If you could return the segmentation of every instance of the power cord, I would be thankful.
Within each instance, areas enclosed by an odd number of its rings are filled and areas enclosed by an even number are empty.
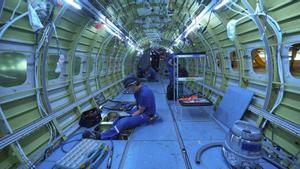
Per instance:
[[[61,143],[60,148],[62,152],[67,153],[67,152],[64,148],[65,145],[73,142],[78,142],[82,140],[83,139],[74,139],[76,140],[72,140],[67,142]]]
[[[205,25],[201,33],[203,34],[206,30],[208,26],[209,22],[210,23],[212,11],[211,11],[207,22],[206,27]]]
[[[67,153],[67,152],[64,148],[65,145],[70,143],[78,141],[78,142],[82,140],[82,138],[78,139],[72,140],[65,142],[64,142],[60,144],[60,148],[62,152]],[[68,137],[73,137],[78,135],[82,135],[84,132],[78,132],[80,133],[73,134]]]

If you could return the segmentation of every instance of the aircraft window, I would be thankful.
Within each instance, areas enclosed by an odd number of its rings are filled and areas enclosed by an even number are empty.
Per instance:
[[[237,70],[239,67],[239,60],[238,59],[235,51],[234,51],[230,53],[231,65],[231,66],[233,70]]]
[[[265,50],[262,48],[258,48],[251,51],[252,60],[252,64],[253,68],[256,73],[265,73],[266,71],[266,62],[267,56],[266,58]]]
[[[93,72],[94,64],[94,58],[91,58],[90,64],[89,67],[89,73],[92,73]]]
[[[300,43],[298,43],[291,46],[293,47],[290,47],[289,52],[289,61],[290,71],[293,76],[300,78]]]
[[[81,65],[81,58],[79,57],[75,57],[74,71],[74,75],[78,75],[80,73]]]
[[[56,79],[59,77],[61,70],[61,66],[60,68],[58,64],[57,66],[58,59],[59,61],[59,56],[55,55],[50,55],[47,60],[47,64],[48,68],[47,67],[48,76],[48,80]]]
[[[1,62],[0,63],[0,81],[1,81],[0,85],[4,87],[10,87],[20,85],[24,83],[26,81],[27,77],[27,57],[23,54],[19,53],[7,52],[2,52],[4,53],[0,53]]]
[[[221,64],[220,53],[217,53],[216,56],[216,60],[218,68],[222,68],[220,66]]]
[[[209,69],[210,69],[210,61],[208,59],[204,59],[206,60],[206,68]]]

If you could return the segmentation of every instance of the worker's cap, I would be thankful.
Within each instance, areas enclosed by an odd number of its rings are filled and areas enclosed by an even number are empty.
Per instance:
[[[136,83],[138,80],[139,79],[135,76],[130,76],[126,78],[125,78],[123,82],[124,87],[127,88],[132,85],[136,84]]]

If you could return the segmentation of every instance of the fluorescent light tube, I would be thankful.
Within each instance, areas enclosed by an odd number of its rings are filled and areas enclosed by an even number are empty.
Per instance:
[[[65,2],[77,9],[79,9],[79,10],[83,8],[77,3],[73,0],[65,0]]]
[[[232,1],[230,0],[221,0],[221,2],[214,7],[214,10],[217,10],[230,3]]]

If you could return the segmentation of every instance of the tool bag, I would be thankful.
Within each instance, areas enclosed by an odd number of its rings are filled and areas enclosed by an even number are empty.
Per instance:
[[[101,111],[102,113],[101,109],[100,109],[95,108],[91,109],[82,113],[79,123],[79,124],[81,127],[85,127],[89,128],[97,124],[102,120],[101,115]]]

